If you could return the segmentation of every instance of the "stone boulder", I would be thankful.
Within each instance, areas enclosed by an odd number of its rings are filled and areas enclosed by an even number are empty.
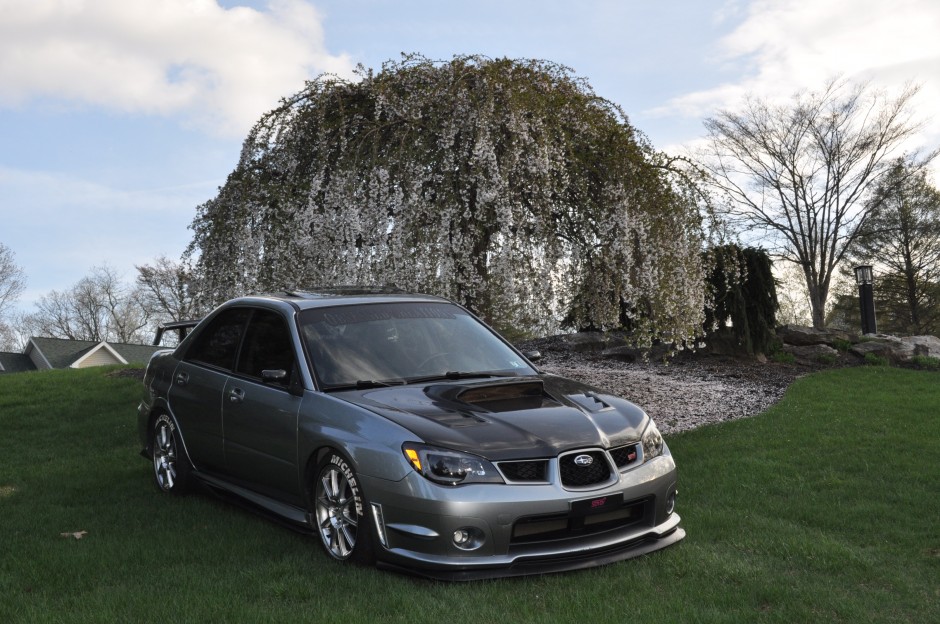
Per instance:
[[[913,345],[914,355],[920,355],[940,358],[940,338],[930,335],[925,335],[921,336],[911,336],[901,339]]]
[[[799,364],[814,365],[835,361],[839,356],[839,351],[825,344],[800,345],[784,344],[782,350],[793,355]]]
[[[933,336],[916,336],[900,337],[878,334],[850,347],[850,352],[862,358],[868,353],[873,353],[878,356],[883,357],[894,363],[906,362],[919,355],[933,357],[940,357],[940,338]]]
[[[564,336],[568,346],[572,351],[581,353],[602,351],[608,347],[610,342],[608,335],[602,332],[578,332]]]
[[[825,345],[832,346],[836,340],[854,342],[852,335],[844,331],[833,329],[817,329],[809,327],[794,325],[785,325],[780,327],[776,331],[778,336],[784,344],[798,346]]]
[[[896,339],[892,340],[876,338],[872,338],[858,343],[850,347],[849,352],[863,360],[868,354],[872,354],[878,357],[883,358],[895,364],[903,359],[903,350],[900,341]],[[908,358],[914,355],[912,349],[906,354]]]

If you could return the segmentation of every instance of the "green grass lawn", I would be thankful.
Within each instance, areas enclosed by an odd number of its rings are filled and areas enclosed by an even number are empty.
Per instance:
[[[0,376],[0,622],[389,622],[461,624],[547,622],[940,622],[940,374],[877,367],[834,370],[798,380],[782,403],[759,417],[704,428],[667,439],[680,467],[679,508],[688,537],[678,545],[645,557],[577,573],[460,584],[431,582],[366,568],[338,565],[327,559],[316,541],[204,494],[177,498],[160,495],[151,484],[150,464],[139,456],[135,418],[139,381],[107,375],[110,370],[58,371]],[[80,541],[60,534],[87,530]]]

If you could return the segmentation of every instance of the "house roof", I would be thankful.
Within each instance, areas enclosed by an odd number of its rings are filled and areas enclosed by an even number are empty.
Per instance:
[[[99,344],[100,342],[80,340],[74,340],[40,337],[31,337],[30,342],[37,349],[52,368],[67,368],[78,359]]]
[[[32,337],[30,341],[39,351],[52,368],[68,368],[82,358],[101,348],[105,348],[129,363],[146,363],[152,354],[161,348],[145,345],[61,339],[40,337]]]
[[[113,343],[108,343],[116,351],[129,363],[133,363],[146,364],[154,353],[161,350],[167,350],[166,346],[141,345],[135,344]]]
[[[0,374],[5,373],[23,372],[36,370],[36,367],[28,356],[22,353],[0,352]]]

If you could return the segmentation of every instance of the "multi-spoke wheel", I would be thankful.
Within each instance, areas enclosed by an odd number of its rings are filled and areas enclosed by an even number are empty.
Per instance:
[[[155,420],[152,431],[153,435],[152,450],[155,482],[158,488],[164,492],[181,493],[186,489],[188,477],[188,466],[185,459],[180,457],[181,447],[174,423],[167,415],[161,415]]]
[[[314,491],[314,500],[317,528],[325,548],[332,557],[339,560],[346,560],[352,558],[366,562],[371,556],[369,525],[367,513],[358,480],[350,464],[341,456],[331,451],[325,458],[318,470]]]

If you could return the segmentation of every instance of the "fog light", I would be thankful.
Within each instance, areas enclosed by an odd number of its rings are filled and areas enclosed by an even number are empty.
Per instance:
[[[464,527],[454,531],[453,536],[453,542],[456,547],[462,550],[469,551],[477,549],[484,543],[484,535],[482,531],[474,527]]]
[[[666,501],[665,510],[667,515],[670,515],[674,512],[676,503],[677,491],[676,489],[669,494]]]

